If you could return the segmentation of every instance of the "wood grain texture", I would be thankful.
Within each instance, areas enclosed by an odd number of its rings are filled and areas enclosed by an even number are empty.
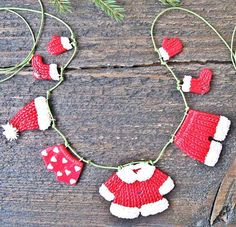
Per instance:
[[[210,223],[212,224],[218,222],[216,221],[222,220],[227,224],[228,220],[233,213],[236,203],[236,158],[226,173],[218,191],[214,204],[212,212],[211,217]]]
[[[210,214],[218,189],[225,174],[236,154],[236,134],[234,124],[236,117],[235,109],[236,105],[236,75],[230,63],[229,54],[218,38],[197,20],[179,13],[172,13],[163,18],[159,26],[159,39],[165,35],[179,35],[185,44],[184,53],[180,55],[170,64],[180,79],[185,75],[195,75],[203,67],[212,67],[214,74],[211,93],[201,96],[188,94],[187,98],[191,107],[197,109],[227,116],[232,120],[233,125],[224,146],[221,158],[216,167],[210,168],[200,164],[185,155],[172,145],[158,164],[159,168],[165,171],[175,180],[176,188],[167,197],[171,204],[169,209],[162,214],[130,221],[118,219],[109,214],[109,203],[99,196],[98,188],[113,172],[86,166],[78,186],[72,187],[56,182],[53,175],[46,170],[38,152],[48,146],[62,142],[53,130],[42,132],[25,132],[16,142],[8,143],[0,132],[0,226],[168,226],[209,226]],[[175,88],[175,84],[168,72],[158,64],[158,60],[152,48],[149,32],[151,23],[155,16],[161,9],[160,4],[155,0],[123,1],[127,16],[125,23],[120,25],[103,16],[89,1],[83,0],[78,2],[74,1],[74,17],[68,15],[64,18],[70,23],[78,35],[80,44],[79,54],[66,73],[66,82],[54,92],[52,101],[60,129],[66,134],[72,143],[84,156],[100,163],[110,163],[116,165],[132,160],[154,158],[168,139],[169,135],[173,132],[181,119],[184,107],[181,98]],[[30,68],[27,68],[10,81],[0,85],[0,123],[4,124],[24,104],[39,95],[45,95],[45,91],[55,83],[34,80]],[[23,24],[17,21],[16,17],[3,13],[0,17],[0,52],[1,66],[16,63],[26,54],[31,44],[30,37]],[[200,0],[195,2],[185,0],[184,5],[208,17],[228,41],[236,20],[234,0],[209,1]],[[39,49],[49,62],[64,62],[68,54],[55,59],[46,55],[45,46],[53,33],[66,34],[63,27],[48,19]],[[35,15],[25,14],[30,20],[33,27],[37,28],[38,20]],[[18,1],[6,0],[0,5],[19,5]],[[236,225],[235,209],[228,225]],[[33,1],[23,0],[22,5],[31,6]],[[216,226],[223,226],[225,222],[219,222]]]

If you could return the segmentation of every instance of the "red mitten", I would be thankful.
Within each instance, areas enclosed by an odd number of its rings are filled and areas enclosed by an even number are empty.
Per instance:
[[[44,63],[43,60],[42,56],[38,55],[34,55],[31,61],[31,62],[33,69],[33,76],[38,80],[59,80],[60,78],[60,74],[58,73],[58,69],[56,64],[49,64],[49,65]]]
[[[57,180],[74,186],[78,180],[81,174],[83,167],[84,163],[72,155],[67,149],[64,144],[60,144],[62,145],[57,145],[49,147],[41,152],[42,157],[46,166],[48,170],[54,172]]]
[[[153,166],[146,163],[138,163],[140,164],[130,165],[123,168],[113,175],[100,187],[99,191],[100,195],[104,197],[107,201],[112,201],[110,208],[110,212],[115,216],[121,218],[130,219],[137,218],[140,214],[143,216],[147,216],[156,214],[162,212],[168,208],[169,204],[167,200],[162,195],[169,193],[174,187],[174,183],[172,179],[168,176]]]
[[[48,107],[46,98],[42,97],[37,97],[32,101],[24,107],[12,118],[8,124],[1,126],[6,130],[2,133],[6,136],[7,139],[11,141],[17,139],[18,135],[18,132],[22,132],[28,130],[35,130],[37,129],[42,130],[46,130],[51,124],[51,116]]]
[[[212,77],[212,73],[211,69],[205,68],[200,71],[198,78],[193,78],[190,76],[185,76],[183,80],[182,90],[185,92],[190,92],[198,94],[204,94],[210,91],[210,84]]]
[[[73,48],[72,43],[71,45],[70,39],[66,37],[62,37],[54,35],[52,38],[52,40],[48,43],[47,48],[48,53],[52,55],[59,55]]]
[[[181,127],[177,133],[175,137],[174,142],[181,150],[189,156],[209,166],[214,166],[217,162],[219,158],[222,149],[222,145],[219,141],[223,141],[226,137],[230,127],[231,123],[229,119],[225,117],[202,112],[194,110],[189,110],[189,111]]]
[[[164,61],[166,61],[178,54],[182,52],[183,48],[183,45],[180,39],[178,38],[169,38],[165,37],[162,43],[162,47],[160,48],[159,49],[161,55]]]

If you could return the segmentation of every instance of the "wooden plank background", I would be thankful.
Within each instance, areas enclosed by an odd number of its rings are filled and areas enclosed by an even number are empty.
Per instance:
[[[192,108],[227,116],[234,122],[225,144],[219,163],[213,168],[206,167],[186,156],[173,145],[159,162],[158,167],[167,172],[175,181],[176,187],[167,197],[171,204],[169,209],[161,214],[145,218],[141,217],[135,220],[121,220],[109,214],[109,204],[98,193],[99,186],[111,175],[112,171],[102,170],[87,166],[84,171],[79,183],[75,188],[56,182],[52,173],[48,173],[38,151],[54,144],[62,142],[53,130],[42,132],[24,132],[17,141],[7,142],[1,132],[0,161],[0,226],[7,226],[199,226],[208,226],[212,208],[219,187],[223,178],[235,157],[236,137],[234,123],[236,119],[235,109],[236,105],[236,76],[230,61],[229,53],[219,39],[204,24],[190,16],[176,12],[172,12],[162,18],[157,27],[159,35],[156,39],[160,42],[164,35],[179,36],[185,44],[184,52],[173,60],[171,65],[180,79],[185,75],[196,75],[202,67],[211,67],[215,73],[210,94],[202,96],[188,94],[187,98]],[[66,74],[66,82],[53,94],[53,103],[59,126],[66,134],[75,147],[85,156],[100,163],[110,163],[115,165],[133,160],[154,158],[158,153],[180,121],[184,107],[179,94],[175,91],[175,84],[168,72],[160,65],[157,57],[153,50],[149,32],[152,20],[163,9],[157,0],[122,1],[126,10],[126,20],[122,25],[112,21],[101,13],[88,0],[72,1],[74,9],[73,14],[62,17],[75,29],[80,45],[79,52]],[[13,79],[0,86],[0,123],[5,124],[23,104],[44,93],[54,82],[34,81],[31,68],[26,68]],[[19,62],[31,47],[30,34],[16,16],[2,12],[0,16],[0,51],[1,67]],[[229,42],[236,19],[236,7],[235,0],[218,0],[212,1],[201,0],[197,1],[184,1],[184,6],[193,10],[208,18],[221,32]],[[54,58],[49,57],[44,49],[52,34],[68,34],[64,27],[53,20],[47,18],[45,30],[37,52],[45,56],[48,62],[62,63],[66,61],[67,54]],[[20,6],[38,8],[36,1],[26,1],[6,0],[1,2],[1,6]],[[236,226],[236,214],[235,210],[227,215],[228,226]],[[39,23],[38,16],[25,13],[35,30]],[[222,226],[226,224],[220,218],[214,226]],[[46,8],[51,12],[55,12],[46,2]]]

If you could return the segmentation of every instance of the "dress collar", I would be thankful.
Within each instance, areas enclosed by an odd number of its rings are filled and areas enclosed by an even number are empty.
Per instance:
[[[138,182],[145,181],[151,178],[154,173],[155,169],[155,166],[153,166],[143,162],[144,163],[139,163],[134,165],[130,165],[123,168],[117,172],[117,176],[123,181],[126,183],[130,184],[135,182],[136,181],[140,181]]]

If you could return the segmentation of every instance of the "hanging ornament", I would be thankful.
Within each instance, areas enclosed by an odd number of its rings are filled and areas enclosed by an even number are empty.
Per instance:
[[[172,179],[168,176],[153,166],[146,163],[138,163],[140,164],[130,165],[123,168],[114,174],[100,187],[99,191],[100,195],[104,197],[108,201],[112,201],[110,208],[110,212],[115,216],[120,218],[131,219],[137,218],[141,214],[143,216],[155,215],[156,214],[162,212],[168,208],[169,204],[167,200],[163,196],[171,191],[174,187],[174,183]]]
[[[220,142],[224,141],[226,137],[230,127],[231,123],[229,119],[225,117],[198,111],[194,110],[189,110],[189,111],[181,127],[177,133],[175,137],[174,142],[181,150],[189,156],[209,166],[215,166],[219,158],[222,149],[222,145]]]
[[[161,56],[162,57],[164,61],[166,61],[178,54],[182,52],[183,48],[183,45],[180,39],[178,38],[171,38],[165,37],[162,43],[162,47],[160,48],[159,49]]]
[[[185,76],[183,80],[182,90],[185,92],[190,92],[198,94],[205,94],[209,92],[210,90],[210,84],[212,77],[212,70],[207,68],[203,68],[199,73],[199,74],[198,78],[193,78],[190,76]]]
[[[67,149],[64,144],[59,144],[61,145],[57,145],[49,147],[42,151],[41,154],[45,164],[48,170],[54,172],[57,180],[74,186],[78,180],[81,174],[83,167],[84,163],[73,156]]]
[[[63,37],[54,35],[49,43],[48,42],[47,49],[48,53],[55,56],[58,55],[59,55],[67,51],[72,49],[73,47],[71,43],[69,38],[67,37]]]
[[[12,118],[8,124],[2,126],[4,129],[3,135],[5,135],[7,139],[11,141],[17,139],[18,135],[18,133],[28,130],[44,130],[48,129],[51,124],[51,116],[48,107],[46,98],[42,97],[37,97],[32,101],[25,106]]]
[[[38,80],[58,80],[60,79],[60,75],[58,71],[57,65],[55,64],[45,64],[43,61],[43,60],[42,56],[38,55],[34,55],[31,61],[31,62],[33,69],[33,76]]]

